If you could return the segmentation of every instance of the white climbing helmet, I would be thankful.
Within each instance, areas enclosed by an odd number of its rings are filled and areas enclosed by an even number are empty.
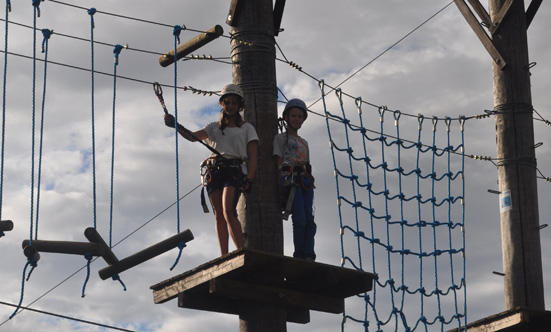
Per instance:
[[[222,101],[223,98],[228,95],[236,95],[240,98],[242,103],[244,103],[244,99],[242,91],[239,86],[238,86],[234,84],[227,84],[222,88],[221,93],[219,100]]]

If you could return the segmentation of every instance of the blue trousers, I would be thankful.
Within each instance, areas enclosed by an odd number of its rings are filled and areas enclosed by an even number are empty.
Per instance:
[[[311,259],[315,260],[316,256],[314,249],[314,238],[316,233],[317,227],[314,221],[313,209],[314,189],[305,190],[300,186],[298,186],[295,192],[294,198],[291,211],[292,216],[293,234],[294,250],[293,257],[304,259]],[[311,178],[305,176],[304,181],[305,188],[312,187]],[[291,187],[288,186],[283,188],[285,196],[289,193]],[[281,182],[283,184],[286,177],[282,177]],[[300,183],[302,179],[298,178],[296,182]]]

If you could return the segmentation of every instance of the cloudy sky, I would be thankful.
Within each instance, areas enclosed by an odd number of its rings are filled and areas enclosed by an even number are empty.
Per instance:
[[[454,4],[447,0],[387,1],[344,0],[339,2],[303,0],[287,2],[277,42],[281,50],[276,57],[295,62],[308,74],[334,87],[365,67],[340,87],[344,93],[370,103],[414,115],[445,117],[472,116],[494,108],[491,59]],[[174,47],[172,27],[177,24],[201,32],[219,23],[226,33],[197,52],[221,59],[217,61],[191,60],[178,63],[178,85],[216,92],[231,81],[229,27],[224,23],[229,6],[228,1],[145,1],[119,2],[103,0],[78,1],[83,8],[96,8],[94,36],[95,71],[113,74],[113,45],[129,44],[120,54],[116,85],[115,175],[113,203],[113,241],[115,254],[121,259],[176,233],[176,208],[169,208],[175,200],[175,154],[173,133],[162,124],[162,111],[150,84],[155,81],[170,85],[174,80],[173,67],[161,68],[157,57]],[[125,293],[118,282],[97,278],[97,271],[106,265],[101,259],[93,263],[85,298],[80,297],[86,274],[84,257],[44,253],[25,288],[23,304],[32,308],[135,331],[237,331],[238,317],[177,308],[176,300],[154,305],[150,286],[215,258],[219,254],[212,215],[205,215],[198,205],[199,163],[209,154],[203,146],[180,140],[180,195],[192,192],[181,201],[181,229],[191,229],[196,238],[185,248],[180,262],[173,272],[169,270],[177,253],[173,250],[120,275],[128,289]],[[53,1],[42,2],[35,27],[55,30],[49,40],[38,239],[85,242],[84,229],[93,225],[93,181],[91,165],[91,132],[90,17],[84,9]],[[30,237],[33,83],[33,8],[30,2],[12,1],[9,14],[6,101],[4,178],[1,218],[15,221],[15,228],[0,239],[0,302],[16,304],[20,298],[22,270],[26,262],[21,249],[21,241]],[[466,159],[466,229],[468,321],[472,322],[505,310],[502,277],[492,273],[502,271],[498,196],[486,191],[497,188],[497,169],[493,163]],[[340,266],[341,251],[334,179],[325,118],[311,114],[300,134],[310,142],[316,178],[317,261]],[[96,73],[94,80],[96,163],[96,218],[98,230],[106,239],[109,229],[113,77]],[[531,68],[532,99],[534,108],[545,119],[551,119],[550,40],[548,36],[551,8],[543,3],[528,32]],[[26,311],[7,321],[14,308],[4,304],[0,305],[0,331],[73,331],[103,331],[99,327]],[[317,81],[278,60],[277,65],[278,86],[287,98],[301,97],[315,113],[324,113]],[[178,108],[181,121],[192,130],[218,118],[217,98],[178,91]],[[466,121],[466,154],[496,156],[494,118]],[[541,174],[551,178],[550,127],[535,120],[535,141],[544,143],[536,150]],[[310,325],[288,324],[288,331],[339,331],[342,316],[313,312]],[[44,69],[44,62],[37,62],[35,78],[36,139],[35,158],[37,164]],[[540,224],[549,224],[551,183],[538,180]],[[551,276],[551,228],[541,230],[544,276]],[[403,119],[401,133],[406,139],[417,140],[417,120]],[[291,223],[285,222],[285,255],[292,255]],[[174,90],[163,88],[168,108],[174,109]],[[353,98],[344,99],[349,117],[357,115]],[[37,32],[36,57],[41,59],[42,33]],[[334,112],[341,112],[333,93],[327,101]],[[182,31],[182,43],[198,34],[194,31]],[[544,284],[546,302],[551,304],[551,284]],[[365,124],[368,129],[378,131],[380,124],[377,120]],[[364,111],[378,119],[377,108],[365,106]],[[361,325],[347,324],[347,331],[363,330]],[[356,312],[355,303],[349,301],[346,308]],[[430,132],[424,134],[426,144],[431,144]],[[374,150],[372,158],[380,158],[380,150]]]

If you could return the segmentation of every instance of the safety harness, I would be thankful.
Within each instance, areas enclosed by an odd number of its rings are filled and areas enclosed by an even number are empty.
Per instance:
[[[203,208],[204,213],[209,213],[209,210],[206,201],[204,192],[205,188],[209,185],[213,178],[214,174],[224,168],[230,167],[241,168],[241,166],[244,162],[243,160],[236,158],[228,158],[217,156],[211,156],[202,162],[200,166],[200,171],[202,183],[203,187],[201,191],[201,204]],[[236,199],[235,198],[234,206],[236,206],[238,201],[239,195],[235,195]]]
[[[285,204],[282,216],[283,220],[288,220],[288,218],[291,213],[293,203],[296,191],[298,187],[304,190],[313,190],[315,187],[314,182],[314,178],[311,174],[311,166],[308,162],[303,164],[290,165],[285,165],[281,167],[281,172],[287,174],[285,179],[283,183],[283,187],[286,188],[290,187],[287,198],[288,199],[284,200]],[[311,185],[306,185],[304,179],[307,178],[311,179]]]

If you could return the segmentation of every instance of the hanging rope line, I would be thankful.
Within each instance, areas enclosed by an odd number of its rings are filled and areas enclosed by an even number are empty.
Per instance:
[[[113,248],[126,240],[132,236],[140,230],[156,219],[175,205],[180,201],[187,197],[202,186],[202,182],[178,199],[178,201],[172,203],[156,214],[148,220],[128,234],[112,246]],[[25,307],[21,307],[22,310],[16,313],[17,314],[27,309],[34,310],[29,308],[31,306],[56,289],[84,269],[88,267],[85,265],[80,268],[61,281],[37,298],[31,302]],[[0,325],[0,327],[10,320],[11,318],[4,320]],[[91,260],[91,264],[92,263],[100,257],[96,257]]]
[[[341,115],[331,112],[322,80],[320,88],[334,169],[342,255],[342,266],[350,265],[357,270],[367,269],[376,274],[373,291],[352,299],[356,305],[346,306],[351,308],[364,307],[364,312],[347,312],[343,314],[342,331],[354,324],[362,324],[366,330],[372,328],[377,331],[449,330],[451,326],[466,325],[465,250],[464,222],[465,218],[464,193],[464,117],[459,118],[459,142],[452,146],[452,119],[431,117],[432,125],[423,129],[424,115],[419,115],[416,120],[418,129],[417,142],[407,143],[401,136],[400,130],[403,120],[401,112],[380,107],[377,114],[362,112],[362,98],[354,99],[360,126],[353,126],[346,112],[341,90],[337,88],[336,95]],[[364,123],[380,123],[380,134],[373,134],[364,127]],[[422,133],[432,129],[430,144],[423,144]],[[393,128],[393,140],[384,134]],[[454,152],[459,152],[460,162],[456,161]],[[438,149],[437,144],[446,144],[446,148]],[[437,130],[439,123],[446,131]],[[390,115],[394,121],[386,121]]]
[[[175,177],[176,193],[176,199],[178,202],[179,195],[179,164],[178,145],[179,139],[178,128],[177,124],[174,129],[175,137],[175,163],[176,173]],[[174,61],[174,112],[175,124],[180,123],[178,122],[177,91],[177,79],[178,75],[177,64],[178,61]],[[177,46],[180,42],[180,33],[184,28],[178,25],[175,25],[173,30],[174,40],[174,54],[177,54]],[[181,256],[182,251],[185,246],[185,243],[181,242],[178,247],[179,247],[179,252],[174,263],[170,269],[172,271],[178,263]],[[176,205],[176,211],[177,233],[180,233],[180,204],[178,203]]]
[[[29,245],[32,246],[33,236],[35,235],[34,240],[38,232],[38,216],[36,222],[35,232],[33,233],[34,203],[34,182],[35,174],[34,176],[35,162],[35,120],[36,78],[36,29],[33,29],[33,58],[32,81],[32,106],[31,113],[32,111],[31,144],[31,181],[30,185],[31,189],[30,198],[30,210],[29,233]],[[22,275],[20,299],[19,303],[14,312],[10,315],[9,319],[15,316],[19,310],[24,298],[24,291],[25,281],[29,279],[37,264],[35,257],[28,257]],[[36,28],[36,19],[40,16],[39,4],[40,6],[40,0],[32,0],[33,12],[33,24]],[[26,280],[25,277],[26,271],[29,266],[31,267]]]
[[[44,63],[43,86],[42,98],[41,111],[40,130],[39,151],[38,161],[37,190],[36,207],[35,220],[35,239],[38,238],[38,225],[39,221],[40,201],[42,162],[43,141],[44,133],[45,109],[47,78],[48,49],[49,40],[51,36],[52,30],[47,29],[43,29],[42,32],[43,36],[42,49],[42,53],[44,53]]]
[[[6,128],[5,124],[6,118],[6,103],[7,67],[8,69],[7,53],[5,53],[4,56],[3,86],[2,103],[2,124],[1,135],[0,168],[0,222],[2,219],[3,197],[4,171],[5,147],[5,136]],[[5,32],[4,49],[8,51],[8,24],[9,12],[11,12],[11,4],[10,0],[6,0],[5,21],[6,21],[5,28]],[[0,230],[0,237],[4,236],[4,232]]]
[[[95,26],[94,19],[94,15],[96,12],[95,8],[88,9],[88,13],[90,17],[90,24],[91,44],[90,42],[91,50],[91,115],[91,124],[92,146],[92,169],[93,203],[93,227],[97,229],[96,212],[96,180],[95,157],[95,96],[94,67],[95,63],[94,58],[94,30]]]
[[[112,129],[111,162],[110,193],[110,200],[109,223],[109,247],[112,247],[112,238],[113,216],[113,201],[114,179],[114,172],[115,150],[115,128],[116,94],[116,88],[117,68],[119,61],[119,56],[122,49],[127,47],[117,44],[113,50],[114,56],[114,62],[113,85],[113,93],[112,116]]]

